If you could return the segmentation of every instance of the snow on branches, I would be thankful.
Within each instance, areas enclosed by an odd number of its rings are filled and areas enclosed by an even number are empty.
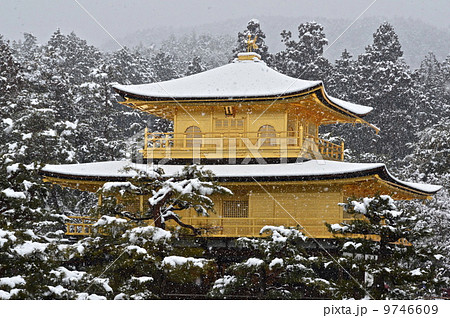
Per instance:
[[[182,222],[176,212],[182,210],[194,209],[199,215],[208,216],[210,211],[214,211],[214,202],[208,197],[214,194],[232,194],[232,192],[226,188],[217,184],[214,180],[214,176],[211,171],[205,170],[202,168],[194,165],[184,167],[181,171],[173,176],[166,176],[161,168],[157,168],[147,171],[140,170],[130,167],[125,168],[128,172],[133,171],[135,176],[125,182],[110,182],[106,183],[99,189],[98,193],[107,196],[118,196],[138,200],[137,196],[143,196],[147,201],[148,205],[146,211],[132,212],[134,211],[119,211],[119,215],[135,221],[153,220],[156,227],[163,228],[166,221],[173,220],[183,227],[191,229],[195,234],[199,233],[199,230]]]

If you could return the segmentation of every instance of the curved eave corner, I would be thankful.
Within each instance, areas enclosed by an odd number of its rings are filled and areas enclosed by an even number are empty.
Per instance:
[[[385,166],[378,176],[378,178],[389,185],[394,186],[400,189],[408,191],[427,198],[427,199],[431,199],[432,196],[442,189],[442,186],[438,185],[417,183],[402,181],[396,178],[389,172]]]
[[[123,100],[119,102],[127,106],[133,105],[133,100],[137,101],[177,103],[190,102],[215,103],[235,101],[238,102],[246,101],[251,102],[271,101],[279,99],[285,100],[316,93],[319,100],[327,107],[339,113],[349,117],[355,123],[364,124],[374,129],[377,134],[380,130],[380,129],[374,125],[364,120],[363,118],[374,109],[372,107],[364,106],[341,100],[337,98],[328,95],[325,90],[322,83],[301,91],[291,93],[275,95],[259,96],[244,96],[230,97],[225,99],[222,97],[213,98],[207,97],[203,98],[199,97],[188,98],[184,97],[175,97],[169,98],[149,96],[139,95],[128,92],[118,87],[113,86],[113,89]]]
[[[364,124],[374,129],[377,134],[379,133],[380,129],[376,126],[370,123],[363,119],[363,118],[373,110],[373,107],[365,106],[357,104],[342,100],[338,98],[328,95],[326,91],[324,86],[322,84],[321,88],[322,98],[324,100],[321,100],[324,104],[333,109],[336,109],[350,117],[354,118],[354,122],[357,123]]]

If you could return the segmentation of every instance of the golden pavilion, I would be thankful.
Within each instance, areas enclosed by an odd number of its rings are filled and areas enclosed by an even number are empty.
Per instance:
[[[270,68],[253,52],[242,53],[231,63],[214,69],[182,78],[161,82],[138,85],[114,85],[114,89],[122,99],[122,104],[174,122],[172,132],[146,132],[142,153],[144,163],[121,161],[58,165],[47,165],[42,172],[46,181],[81,190],[95,192],[107,182],[125,181],[132,176],[123,169],[128,166],[144,170],[162,167],[168,177],[178,172],[187,164],[200,164],[214,173],[218,182],[231,190],[234,196],[212,196],[216,212],[208,217],[197,215],[196,211],[186,210],[178,213],[184,223],[203,229],[201,237],[257,237],[261,228],[266,225],[301,226],[307,236],[317,238],[332,238],[324,223],[339,223],[349,217],[338,204],[350,197],[360,197],[387,194],[397,200],[426,199],[438,191],[440,186],[403,182],[391,175],[383,163],[344,163],[344,144],[321,139],[318,134],[320,126],[339,123],[365,124],[378,132],[378,128],[362,119],[373,109],[329,96],[321,81],[309,81],[286,76]],[[68,224],[67,234],[84,235],[89,233],[89,225],[82,216]],[[148,203],[145,197],[137,196],[132,207],[138,211],[144,211]]]

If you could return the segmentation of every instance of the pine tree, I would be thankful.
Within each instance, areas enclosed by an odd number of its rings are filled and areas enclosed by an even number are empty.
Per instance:
[[[446,83],[450,78],[450,73],[446,76],[444,67],[445,62],[441,64],[436,58],[434,54],[430,52],[421,63],[420,68],[415,71],[413,75],[415,89],[418,93],[415,101],[416,115],[413,119],[414,128],[418,131],[422,130],[426,127],[429,127],[437,123],[440,117],[450,116],[450,111],[448,105],[448,98],[446,101]]]
[[[159,82],[174,79],[179,77],[178,72],[174,65],[174,60],[173,56],[162,51],[157,54],[151,61],[153,67],[154,73],[154,77],[155,81]]]
[[[198,56],[196,56],[189,65],[188,67],[185,75],[187,76],[195,74],[202,72],[206,70],[202,62],[201,63],[201,58]]]
[[[5,106],[11,106],[10,104],[14,102],[14,99],[21,88],[23,80],[21,76],[20,67],[19,63],[15,59],[11,48],[8,42],[4,40],[2,36],[0,36],[0,105],[3,107],[0,107],[0,111],[2,115],[2,118],[6,118],[9,112]]]
[[[432,200],[426,200],[426,202],[416,202],[414,201],[402,203],[405,207],[417,210],[426,224],[432,228],[433,232],[431,236],[423,238],[423,241],[428,244],[435,244],[443,249],[443,261],[447,270],[447,277],[450,277],[450,237],[448,231],[450,224],[450,195],[449,191],[450,183],[450,165],[449,161],[450,153],[450,147],[448,117],[443,117],[438,123],[417,133],[418,140],[414,145],[414,150],[412,154],[406,158],[401,169],[402,177],[411,181],[416,182],[436,184],[444,186],[439,192],[434,195]]]
[[[198,235],[200,230],[190,225],[184,224],[176,213],[176,211],[181,210],[193,209],[201,215],[207,216],[209,211],[213,211],[214,203],[208,196],[216,193],[231,194],[231,191],[224,187],[220,186],[214,181],[212,172],[193,165],[194,166],[185,166],[182,171],[170,178],[164,177],[164,171],[160,168],[153,171],[148,171],[134,170],[135,177],[125,182],[107,182],[98,192],[104,196],[120,196],[125,199],[130,196],[135,197],[138,195],[151,196],[148,200],[148,209],[142,213],[134,211],[121,211],[119,206],[112,215],[121,215],[134,221],[139,222],[148,220],[152,220],[157,228],[165,228],[165,222],[169,220],[173,220],[181,226],[191,230]],[[133,168],[127,168],[127,170],[133,171]]]
[[[383,195],[370,198],[364,198],[360,200],[349,199],[347,203],[343,205],[345,212],[353,216],[352,220],[339,224],[327,224],[330,231],[336,234],[343,235],[340,245],[342,252],[347,256],[340,260],[340,264],[346,269],[346,274],[352,275],[338,282],[339,290],[338,294],[339,298],[346,297],[363,298],[368,297],[376,299],[412,299],[439,295],[443,281],[442,277],[443,269],[440,259],[439,249],[419,243],[421,237],[429,235],[429,228],[423,226],[415,212],[411,210],[398,210],[391,197]]]
[[[252,40],[256,37],[256,45],[259,47],[253,51],[260,55],[262,60],[269,64],[271,63],[271,55],[268,51],[268,47],[265,42],[266,35],[261,29],[260,22],[256,19],[251,19],[247,24],[247,28],[242,32],[238,33],[237,47],[233,49],[233,57],[236,58],[238,54],[247,51],[247,42],[249,34]]]
[[[349,100],[358,104],[371,106],[375,109],[365,117],[366,120],[380,128],[380,132],[376,137],[371,130],[361,127],[344,127],[347,133],[346,143],[350,148],[357,149],[357,153],[362,151],[371,153],[377,156],[387,155],[388,161],[404,157],[412,150],[409,146],[410,136],[414,129],[413,123],[415,115],[414,99],[419,95],[414,89],[413,80],[409,68],[401,58],[403,53],[398,38],[392,26],[388,23],[383,23],[373,35],[373,44],[367,46],[365,52],[359,55],[355,67],[355,76],[352,87],[353,95]],[[387,153],[385,149],[392,149],[396,148],[396,153]],[[363,160],[361,157],[354,160]]]
[[[56,268],[61,259],[58,248],[63,231],[63,217],[47,206],[48,189],[43,183],[39,175],[39,166],[32,164],[26,165],[14,162],[11,156],[3,154],[0,158],[0,288],[0,299],[42,299],[47,297],[51,283],[50,271]]]
[[[315,22],[309,22],[298,25],[298,41],[294,40],[290,31],[283,30],[281,34],[282,41],[285,45],[285,50],[279,52],[275,54],[273,66],[282,73],[292,77],[311,80],[322,80],[326,82],[331,75],[331,66],[327,59],[322,56],[324,49],[328,42],[323,31],[323,27],[319,24]]]
[[[356,72],[356,61],[352,59],[352,55],[345,49],[342,53],[340,58],[336,60],[333,69],[333,75],[329,80],[327,84],[327,92],[334,96],[344,100],[350,101],[355,100],[358,93],[355,90],[355,86],[357,85]]]
[[[334,288],[332,283],[320,277],[318,269],[324,266],[324,258],[308,255],[302,246],[307,238],[297,229],[272,226],[266,226],[261,229],[261,234],[270,233],[270,236],[261,238],[240,238],[237,243],[242,250],[241,254],[247,255],[243,261],[235,263],[228,267],[224,275],[215,281],[210,292],[210,297],[225,299],[236,297],[244,297],[262,299],[290,299],[323,298],[331,297]]]

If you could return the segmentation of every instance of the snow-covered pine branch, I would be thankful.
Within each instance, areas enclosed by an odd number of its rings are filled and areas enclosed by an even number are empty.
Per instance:
[[[206,170],[193,164],[192,166],[185,166],[180,172],[173,176],[166,176],[164,172],[161,168],[156,168],[145,171],[127,167],[128,172],[132,171],[135,176],[127,181],[121,182],[110,182],[106,183],[99,189],[98,193],[105,196],[118,196],[125,198],[137,200],[136,195],[143,195],[148,203],[148,207],[144,212],[120,211],[121,215],[134,221],[153,220],[157,227],[164,228],[166,220],[173,220],[181,226],[193,230],[195,234],[199,233],[197,229],[182,222],[180,218],[175,211],[193,209],[201,215],[208,216],[210,212],[214,211],[214,202],[208,197],[214,194],[233,194],[230,190],[220,185],[214,180],[214,176],[211,171]],[[114,213],[118,212],[114,209]]]

